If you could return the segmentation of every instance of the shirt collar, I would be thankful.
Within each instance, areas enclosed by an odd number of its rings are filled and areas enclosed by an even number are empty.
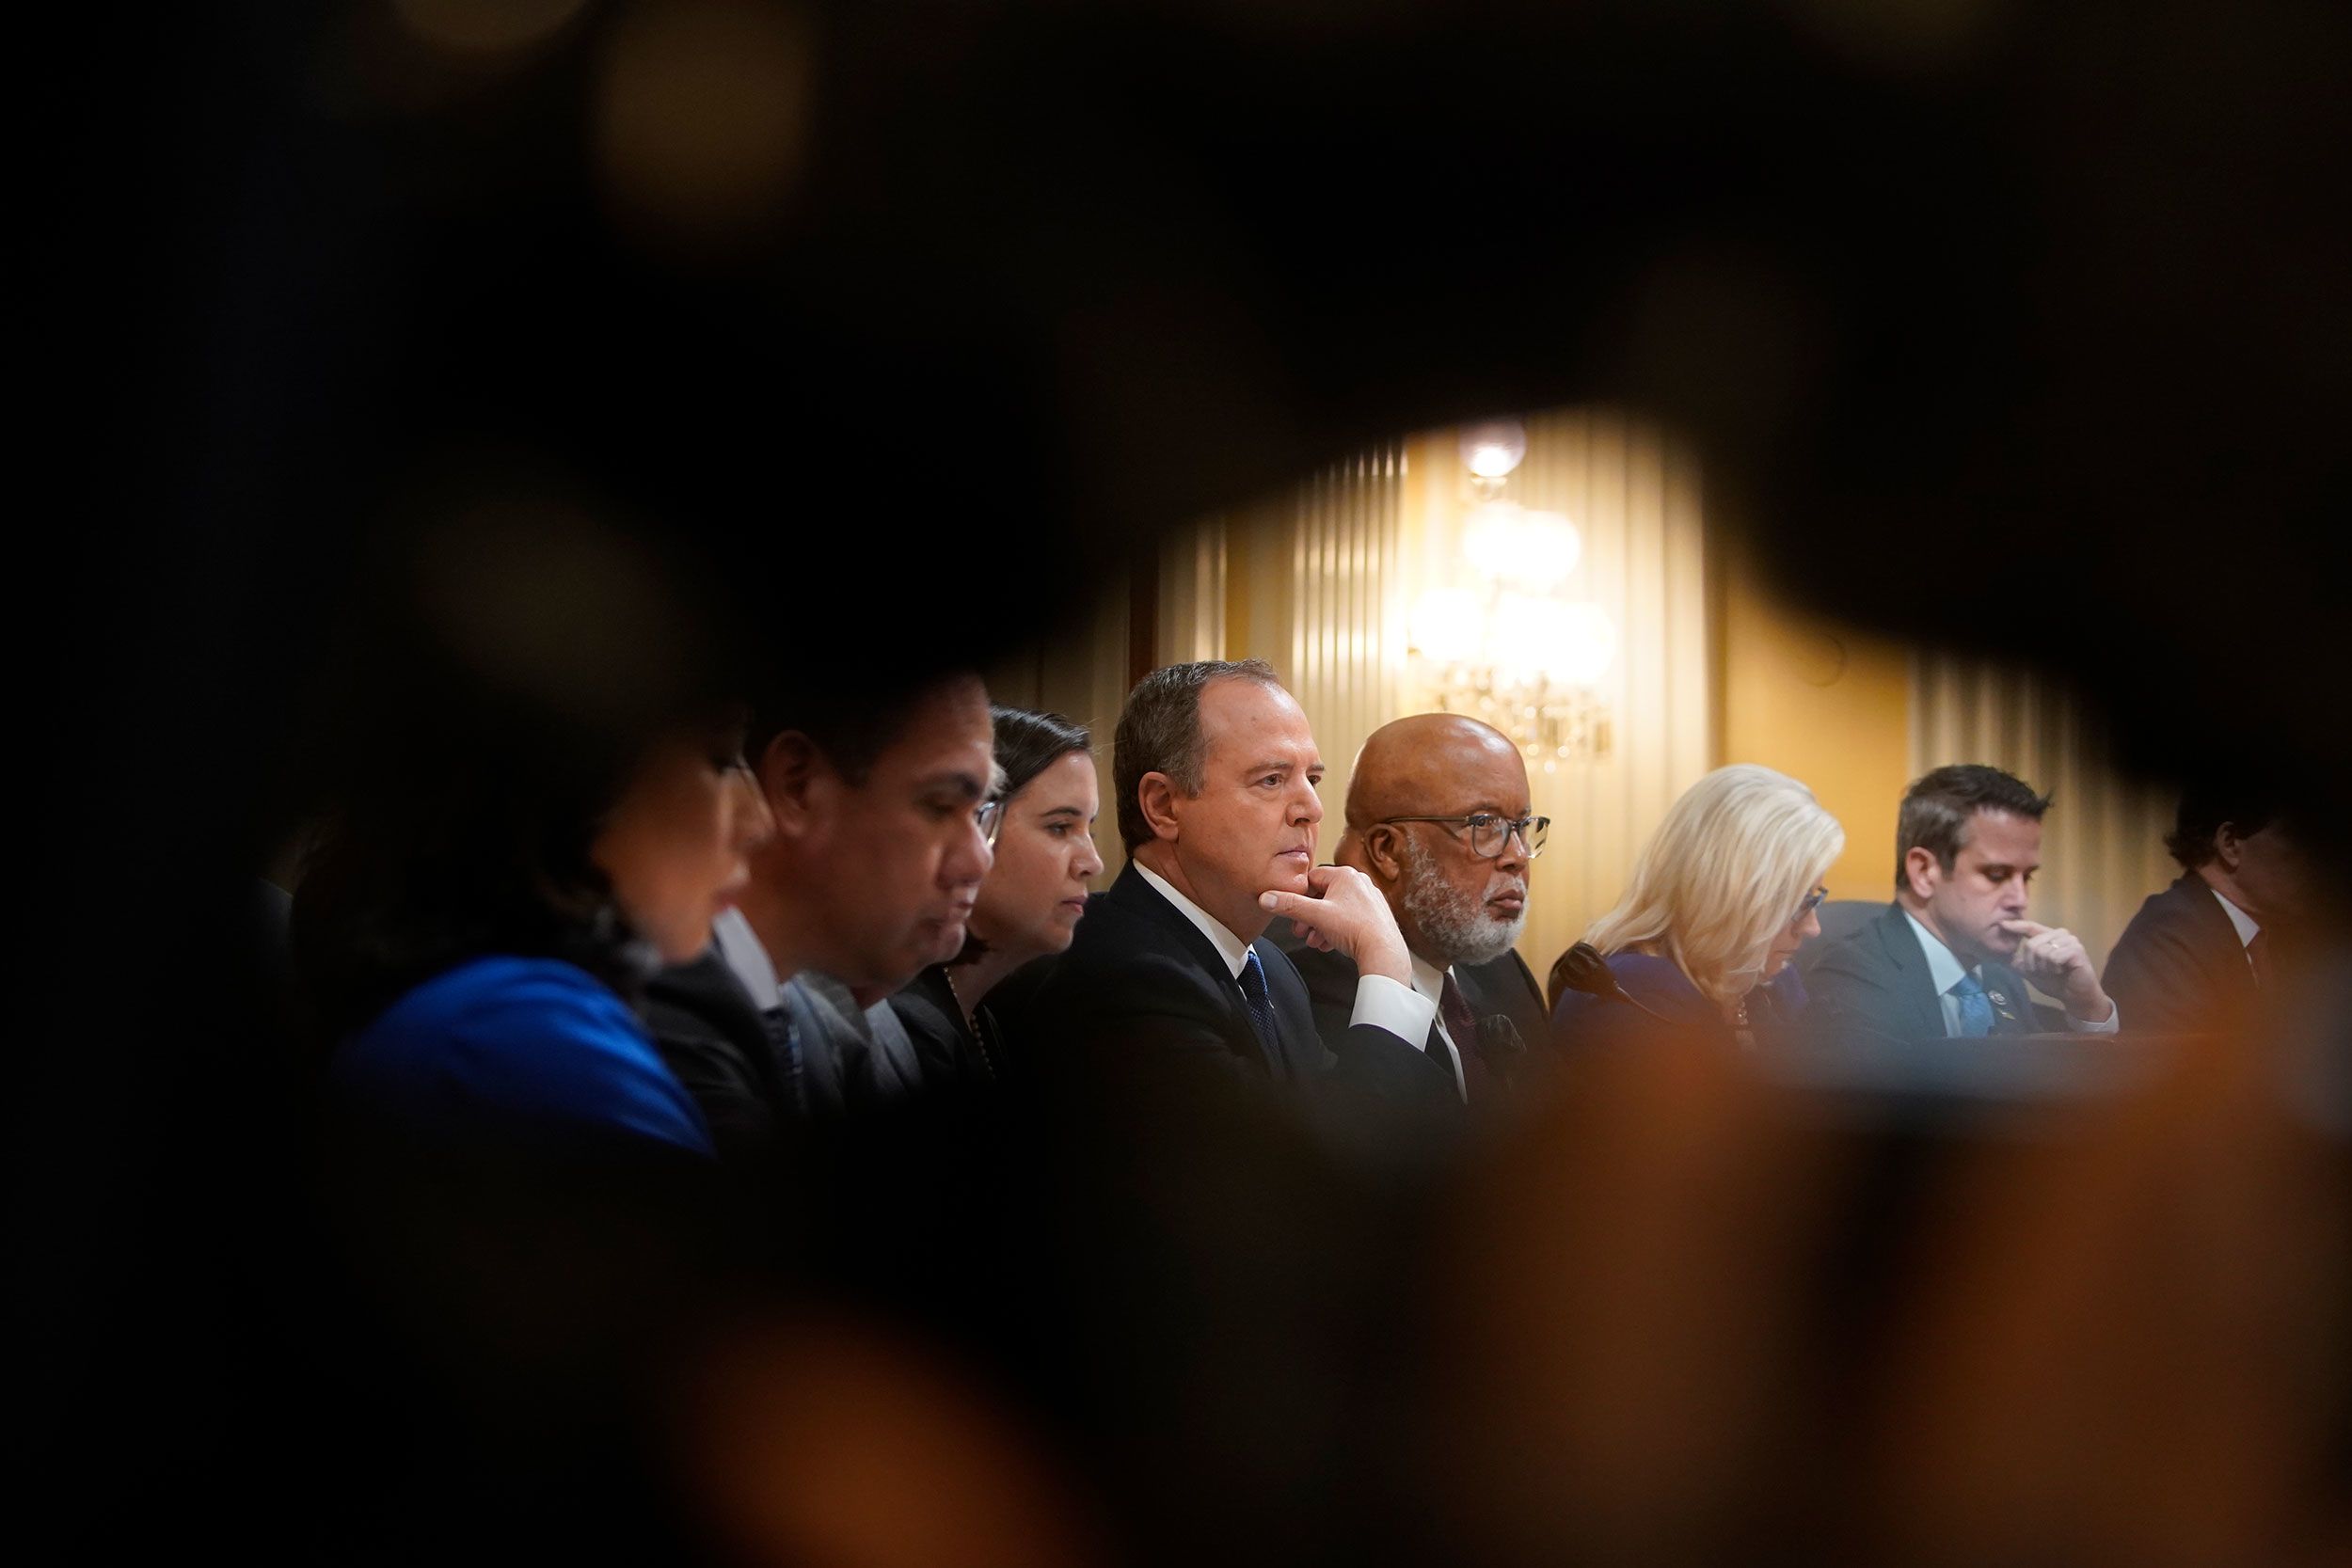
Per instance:
[[[2260,924],[2217,889],[2209,889],[2220,903],[2237,935],[2242,946],[2249,944],[2261,928]]]
[[[1440,968],[1416,953],[1410,953],[1413,990],[1434,1001],[1440,1001],[1444,981],[1451,972],[1451,966]]]
[[[1962,964],[1947,944],[1906,909],[1904,913],[1918,940],[1927,960],[1936,991],[1940,997],[1971,972]]]
[[[1158,875],[1137,862],[1131,862],[1137,873],[1193,924],[1211,942],[1223,959],[1232,977],[1238,980],[1250,949],[1249,945]]]
[[[782,1005],[781,988],[773,963],[739,909],[731,906],[720,911],[713,923],[713,936],[722,957],[758,1009],[767,1012]]]

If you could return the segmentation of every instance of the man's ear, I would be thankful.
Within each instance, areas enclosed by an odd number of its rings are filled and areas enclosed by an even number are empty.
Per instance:
[[[1931,898],[1941,878],[1942,868],[1933,852],[1924,847],[1915,846],[1906,850],[1904,865],[1906,882],[1915,896],[1923,900]]]
[[[2243,860],[2243,839],[2234,823],[2225,821],[2217,828],[2213,843],[2215,858],[2225,872],[2233,874]]]
[[[1393,884],[1403,880],[1404,865],[1400,851],[1401,829],[1391,824],[1376,824],[1366,830],[1361,839],[1363,868],[1382,884]]]
[[[1137,805],[1155,839],[1172,842],[1179,837],[1179,823],[1174,809],[1174,801],[1179,793],[1171,779],[1163,773],[1154,771],[1144,774],[1137,784]]]
[[[813,799],[830,769],[818,747],[803,733],[787,729],[771,738],[757,760],[755,769],[763,794],[775,822],[778,835],[805,833],[813,817]]]

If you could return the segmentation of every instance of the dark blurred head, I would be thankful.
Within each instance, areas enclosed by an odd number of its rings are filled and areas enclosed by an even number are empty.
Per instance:
[[[2004,927],[2026,914],[2030,879],[2039,867],[2042,821],[2050,800],[2010,774],[1984,765],[1951,765],[1932,770],[1913,783],[1905,793],[1898,817],[1897,899],[1941,938],[1964,965],[2012,953],[2019,939]]]
[[[771,698],[754,718],[752,750],[761,787],[775,820],[775,834],[753,860],[753,884],[744,905],[780,974],[813,968],[858,989],[894,989],[959,951],[991,854],[977,815],[991,788],[993,733],[986,690],[969,672],[914,671],[866,677],[829,669],[826,681]]]
[[[2191,783],[2184,791],[2166,847],[2184,869],[2197,874],[2259,920],[2307,911],[2312,901],[2312,869],[2310,853],[2279,790],[2254,780],[2208,778]]]
[[[1001,706],[993,709],[996,763],[1001,774],[1000,813],[993,866],[985,879],[970,925],[971,936],[960,959],[972,960],[985,952],[1035,957],[1066,950],[1085,910],[1089,881],[1104,866],[1091,834],[1100,805],[1089,733],[1058,715]]]
[[[711,916],[743,877],[742,850],[765,830],[765,815],[740,766],[741,709],[713,693],[711,646],[692,631],[705,609],[671,561],[580,507],[534,491],[424,507],[425,525],[386,534],[370,594],[352,606],[340,649],[324,668],[310,758],[322,828],[297,886],[293,933],[297,967],[323,1025],[340,1037],[411,986],[465,958],[495,953],[560,957],[625,990],[652,961],[690,957],[707,942]]]

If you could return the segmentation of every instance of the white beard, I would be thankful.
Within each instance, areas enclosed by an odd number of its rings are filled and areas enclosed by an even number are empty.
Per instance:
[[[1478,898],[1468,897],[1450,885],[1439,873],[1434,858],[1417,842],[1407,837],[1404,844],[1406,874],[1399,891],[1399,900],[1427,942],[1439,950],[1431,956],[1443,967],[1457,964],[1476,966],[1498,958],[1514,946],[1524,927],[1527,913],[1524,904],[1517,917],[1497,919],[1486,901],[1508,888],[1524,890],[1523,881],[1497,872]]]

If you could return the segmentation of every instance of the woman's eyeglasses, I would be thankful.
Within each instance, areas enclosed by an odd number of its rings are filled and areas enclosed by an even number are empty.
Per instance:
[[[1791,926],[1801,924],[1808,915],[1813,913],[1827,898],[1828,891],[1825,886],[1816,886],[1804,898],[1790,922]]]

